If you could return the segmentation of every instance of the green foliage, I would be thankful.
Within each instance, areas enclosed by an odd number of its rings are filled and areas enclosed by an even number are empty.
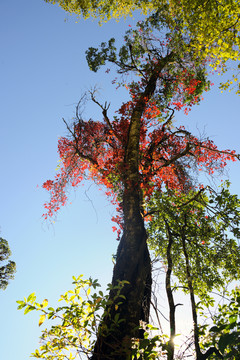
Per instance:
[[[223,0],[219,1],[211,0],[174,0],[140,0],[124,0],[120,1],[112,0],[98,0],[94,1],[88,0],[44,0],[47,2],[59,4],[64,10],[71,14],[76,14],[81,17],[86,18],[90,17],[98,18],[100,22],[107,21],[112,18],[131,16],[135,10],[140,10],[143,14],[159,12],[160,8],[164,7],[168,9],[164,14],[165,20],[172,29],[178,24],[178,32],[184,36],[187,34],[191,40],[187,46],[203,59],[211,59],[214,63],[213,67],[223,73],[226,71],[226,64],[228,60],[239,61],[240,29],[240,23],[239,19],[240,9],[240,4],[238,0]],[[240,93],[240,84],[237,77],[239,72],[236,72],[232,81],[228,81],[222,84],[222,89],[230,88],[232,83],[236,81],[237,87],[237,93]]]
[[[96,1],[88,0],[45,0],[45,1],[53,4],[57,4],[70,14],[75,14],[85,19],[90,17],[97,18],[102,22],[109,20],[113,18],[117,19],[123,16],[132,15],[132,12],[136,9],[140,9],[146,14],[148,10],[154,8],[148,0],[134,1],[136,0],[124,0],[120,1],[114,0],[94,0]]]
[[[169,53],[174,52],[175,57],[181,56],[184,57],[188,56],[189,58],[194,59],[196,66],[198,57],[196,57],[194,52],[190,48],[186,49],[185,46],[190,44],[190,38],[187,34],[183,36],[179,31],[179,21],[175,22],[170,26],[169,22],[167,18],[169,9],[165,6],[162,6],[159,11],[150,15],[143,21],[138,21],[135,28],[130,27],[126,32],[124,38],[124,43],[120,48],[118,54],[116,48],[114,45],[115,39],[111,38],[108,43],[101,43],[100,50],[91,47],[86,51],[88,64],[91,70],[97,71],[101,65],[105,65],[106,61],[117,64],[117,73],[125,73],[131,71],[143,76],[142,72],[146,72],[153,67],[157,59],[162,58]],[[203,61],[199,59],[199,63]]]
[[[98,51],[98,49],[90,47],[87,52],[87,56],[86,57],[90,70],[95,72],[99,70],[99,69],[103,64],[104,66],[107,58],[111,62],[115,62],[116,60],[116,47],[114,46],[115,40],[116,39],[112,38],[108,41],[108,44],[104,43],[101,43],[101,51]]]
[[[136,339],[133,343],[132,356],[132,360],[140,359],[141,360],[148,360],[152,359],[153,360],[165,358],[167,351],[168,347],[167,343],[168,337],[167,335],[159,335],[159,329],[149,324],[147,325],[144,324],[142,327],[144,330],[144,339]],[[153,335],[154,332],[158,334],[157,335]]]
[[[3,266],[0,266],[0,289],[4,289],[8,286],[9,280],[14,278],[14,274],[16,271],[16,266],[15,262],[11,261],[6,262],[9,258],[11,255],[11,251],[9,247],[8,243],[5,239],[1,238],[0,239],[0,260],[1,264],[3,261]]]
[[[186,247],[188,253],[193,281],[194,291],[201,299],[204,299],[206,305],[212,303],[208,293],[213,289],[220,289],[224,287],[226,283],[235,279],[239,279],[240,275],[239,262],[240,264],[240,250],[237,241],[240,237],[239,227],[240,219],[240,201],[236,195],[231,195],[229,191],[229,183],[226,183],[218,194],[211,189],[202,190],[198,192],[191,191],[187,194],[178,195],[169,191],[156,196],[149,204],[149,211],[156,212],[152,220],[148,225],[149,241],[150,246],[161,259],[166,263],[166,255],[168,242],[166,224],[168,224],[174,239],[172,247],[173,269],[173,273],[184,287],[188,289],[185,268],[185,262],[181,240],[183,236],[185,237]]]
[[[88,357],[93,351],[99,324],[102,316],[110,316],[109,312],[112,306],[105,306],[109,303],[108,296],[104,295],[102,291],[95,291],[99,286],[98,281],[90,279],[86,280],[82,280],[82,275],[73,279],[74,289],[68,291],[60,297],[59,301],[63,301],[64,305],[60,306],[56,308],[48,307],[48,300],[46,299],[41,303],[36,302],[36,296],[34,292],[22,301],[17,301],[18,305],[18,309],[24,309],[24,314],[34,311],[40,311],[39,327],[48,319],[52,325],[42,331],[40,348],[35,351],[31,356],[35,358],[41,358],[51,360],[56,359],[60,360],[67,359],[75,359],[84,355]],[[112,320],[110,329],[100,327],[105,336],[121,323],[117,310],[123,299],[123,295],[120,294],[122,287],[127,283],[123,281],[115,288],[116,292],[115,298],[110,302],[114,304],[115,310],[115,314]],[[108,313],[104,310],[108,308]]]
[[[199,102],[201,94],[209,89],[210,84],[207,79],[205,66],[201,61],[200,57],[196,57],[192,50],[184,47],[190,41],[187,35],[183,37],[179,32],[177,24],[171,30],[166,19],[167,8],[163,7],[160,11],[148,17],[145,21],[141,21],[137,23],[136,28],[130,28],[125,34],[124,39],[124,43],[118,50],[115,45],[115,39],[111,38],[107,43],[102,43],[99,48],[90,47],[86,52],[86,56],[89,67],[92,71],[98,71],[100,67],[108,63],[115,65],[117,73],[122,75],[118,85],[126,86],[126,79],[128,74],[132,81],[128,85],[131,95],[136,99],[142,91],[143,92],[149,79],[152,74],[159,72],[159,78],[157,84],[157,90],[154,95],[154,100],[161,113],[162,118],[169,115],[170,102],[174,100],[175,106],[181,102],[185,105],[191,106],[194,102]],[[164,72],[160,71],[161,66],[164,66]]]
[[[118,306],[125,300],[124,296],[120,294],[123,287],[127,282],[126,281],[120,282],[118,286],[114,288],[116,292],[115,298],[111,301],[115,309],[115,314],[110,329],[103,328],[99,329],[99,325],[102,318],[109,315],[111,307],[106,307],[109,302],[108,296],[104,295],[102,291],[95,291],[99,286],[98,281],[90,279],[84,281],[81,274],[78,278],[73,277],[74,289],[68,291],[60,297],[59,301],[63,301],[64,305],[56,308],[48,307],[48,300],[44,299],[41,303],[36,302],[36,296],[34,292],[22,301],[17,301],[19,310],[24,308],[24,314],[34,311],[40,311],[39,324],[40,327],[46,320],[49,324],[48,328],[44,329],[40,338],[41,347],[31,354],[32,357],[50,360],[62,360],[66,359],[70,360],[80,358],[90,358],[93,351],[97,333],[100,331],[107,335],[122,323],[120,318],[119,320]],[[143,360],[158,359],[167,353],[167,343],[168,339],[167,335],[159,335],[159,329],[149,324],[141,323],[139,328],[144,330],[144,339],[132,339],[132,352],[129,359],[139,359]],[[113,289],[110,284],[108,290]],[[108,308],[108,313],[104,310]]]
[[[217,192],[210,188],[203,188],[198,191],[189,190],[181,194],[168,190],[164,193],[157,194],[150,201],[146,210],[148,214],[154,214],[152,221],[148,224],[149,243],[153,251],[167,267],[167,254],[170,238],[172,242],[171,248],[172,270],[175,277],[185,292],[191,292],[191,296],[198,295],[200,300],[197,306],[199,316],[204,318],[206,309],[214,306],[215,302],[211,295],[211,291],[216,290],[222,292],[228,282],[240,279],[240,249],[239,244],[240,234],[239,230],[240,216],[240,201],[236,195],[231,195],[229,189],[230,183],[226,182],[221,186],[221,190]],[[240,352],[239,305],[240,297],[238,288],[232,295],[230,302],[219,307],[217,315],[213,316],[212,320],[215,325],[209,330],[207,323],[199,327],[195,316],[195,341],[200,342],[203,358],[216,359],[223,355],[225,359],[237,360]],[[188,257],[188,274],[187,269],[185,250]],[[190,275],[193,293],[188,282]]]
[[[238,360],[240,352],[240,288],[238,286],[229,293],[227,291],[224,295],[224,298],[229,297],[229,301],[225,302],[223,305],[219,305],[217,314],[213,316],[213,323],[215,325],[210,328],[206,326],[203,332],[205,335],[202,342],[202,346],[210,346],[214,345],[217,349],[218,348],[224,359]],[[214,360],[214,357],[208,358]]]
[[[61,306],[56,308],[48,307],[48,300],[44,299],[41,303],[37,303],[35,293],[31,294],[22,301],[17,301],[18,305],[18,309],[24,309],[24,315],[31,311],[40,311],[39,326],[48,320],[49,326],[42,333],[40,340],[41,344],[39,349],[32,353],[32,357],[50,360],[59,360],[83,358],[90,358],[94,348],[96,337],[102,317],[107,315],[105,311],[106,305],[109,301],[102,291],[95,291],[100,286],[96,280],[83,280],[81,275],[77,278],[73,277],[74,289],[67,292],[58,299],[65,303]],[[200,345],[203,349],[214,346],[224,355],[224,359],[238,360],[238,356],[240,348],[240,289],[236,288],[229,294],[225,293],[225,298],[227,295],[231,296],[229,302],[219,306],[218,313],[212,318],[213,322],[211,328],[206,324],[198,329],[202,340]],[[139,359],[143,360],[158,359],[163,359],[167,357],[169,339],[167,335],[160,334],[159,329],[149,324],[140,323],[140,327],[144,332],[144,337],[141,339],[132,339],[132,350],[130,359],[134,360]],[[115,289],[117,290],[116,294],[117,302],[114,301],[115,313],[111,329],[101,328],[106,336],[117,327],[122,322],[119,318],[117,310],[123,299],[120,293],[125,282],[121,282]],[[201,301],[201,307],[210,306],[205,301]],[[212,354],[209,360],[215,360]]]
[[[100,50],[91,47],[86,51],[88,64],[91,70],[95,71],[107,61],[117,64],[118,69],[116,70],[120,73],[137,70],[144,71],[149,67],[149,60],[148,55],[158,57],[165,55],[163,42],[167,40],[168,36],[172,38],[175,37],[176,39],[174,47],[180,49],[182,44],[181,37],[176,28],[170,30],[169,24],[166,20],[167,15],[167,11],[166,7],[162,7],[160,11],[148,17],[143,21],[139,21],[136,28],[131,28],[125,33],[123,46],[121,46],[118,55],[117,50],[114,46],[114,38],[110,39],[107,46],[105,42],[101,44]],[[181,41],[177,47],[177,40]],[[176,37],[178,32],[178,40]],[[169,47],[171,50],[171,43]]]

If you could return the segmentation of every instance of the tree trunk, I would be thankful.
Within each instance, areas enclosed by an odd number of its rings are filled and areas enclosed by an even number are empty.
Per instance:
[[[165,222],[168,237],[167,258],[167,264],[168,264],[165,283],[167,296],[169,305],[169,310],[170,332],[170,339],[168,343],[168,350],[167,359],[169,360],[173,360],[174,356],[174,339],[176,330],[175,327],[175,309],[176,309],[173,296],[171,285],[172,263],[171,248],[173,244],[173,238],[168,224],[166,220]]]
[[[187,281],[190,294],[190,296],[192,312],[194,336],[194,341],[196,354],[196,358],[197,360],[201,360],[202,355],[200,350],[199,341],[199,336],[198,331],[199,333],[198,327],[197,312],[195,299],[193,286],[191,272],[190,264],[188,255],[186,247],[186,240],[185,229],[187,221],[187,217],[185,213],[185,226],[182,230],[181,238],[185,260],[186,268]]]
[[[217,358],[222,359],[223,359],[223,356],[219,353],[218,349],[214,347],[210,347],[205,353],[202,353],[199,344],[199,333],[197,315],[197,311],[194,292],[192,278],[191,274],[191,270],[188,253],[186,247],[186,240],[185,229],[187,222],[187,217],[185,213],[185,226],[182,230],[181,238],[185,260],[186,267],[186,271],[188,286],[190,294],[191,305],[192,309],[192,313],[194,329],[194,340],[196,355],[196,360],[205,360],[213,354],[215,353]]]
[[[93,360],[98,359],[112,359],[125,360],[130,358],[131,348],[131,339],[140,337],[143,335],[139,329],[139,321],[141,320],[148,323],[151,293],[151,263],[148,249],[146,241],[147,237],[138,203],[137,194],[132,192],[125,194],[124,205],[124,231],[118,248],[116,264],[113,272],[112,287],[118,286],[119,281],[128,281],[123,285],[120,295],[124,297],[117,297],[117,289],[111,289],[109,297],[109,303],[106,310],[106,313],[100,326],[97,340],[92,358]],[[117,313],[121,321],[117,326],[113,321]]]

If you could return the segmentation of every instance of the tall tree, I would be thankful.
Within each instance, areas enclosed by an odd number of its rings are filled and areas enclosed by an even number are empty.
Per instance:
[[[14,274],[16,271],[16,266],[15,262],[8,260],[11,255],[11,251],[9,246],[7,240],[4,239],[0,237],[0,264],[1,262],[0,271],[0,289],[1,289],[5,290],[8,285],[9,281],[9,280],[14,278]]]
[[[144,223],[144,204],[149,201],[154,191],[161,191],[165,188],[181,191],[190,187],[187,171],[193,163],[198,167],[206,167],[209,173],[225,166],[226,160],[235,159],[235,151],[219,151],[211,141],[199,139],[185,130],[183,126],[173,127],[172,122],[175,111],[183,109],[187,112],[192,105],[199,102],[201,94],[208,86],[204,67],[191,51],[183,52],[181,44],[186,43],[187,37],[183,39],[177,28],[169,31],[165,17],[159,12],[144,22],[139,23],[137,29],[128,31],[125,37],[125,45],[121,47],[118,53],[114,45],[114,39],[102,44],[99,50],[90,47],[87,57],[90,68],[95,71],[106,62],[116,64],[119,74],[131,73],[134,79],[130,84],[126,85],[129,90],[130,100],[122,105],[112,120],[108,114],[109,105],[101,105],[95,97],[95,93],[91,91],[91,100],[101,108],[103,121],[86,120],[78,113],[72,126],[68,126],[69,136],[59,139],[59,151],[61,162],[61,167],[55,179],[46,181],[43,187],[50,191],[51,199],[45,206],[47,210],[45,217],[52,216],[67,199],[65,190],[68,183],[75,187],[86,177],[107,188],[106,194],[112,197],[117,206],[118,214],[115,219],[122,231],[122,235],[117,254],[108,306],[99,329],[93,359],[126,359],[131,350],[131,339],[142,336],[138,329],[140,320],[148,322],[151,292],[151,263],[147,243],[147,236]],[[116,297],[116,287],[120,281],[126,282],[119,297]],[[115,326],[113,320],[117,312],[121,321]]]

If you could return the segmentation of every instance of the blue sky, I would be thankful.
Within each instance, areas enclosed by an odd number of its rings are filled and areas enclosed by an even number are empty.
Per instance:
[[[102,71],[96,74],[89,72],[85,58],[85,51],[90,46],[95,46],[111,37],[115,37],[120,40],[129,24],[134,24],[135,19],[117,22],[111,21],[101,27],[91,20],[75,22],[75,18],[67,15],[59,7],[47,4],[42,0],[8,1],[2,0],[0,4],[1,50],[0,54],[1,88],[0,129],[0,162],[1,166],[0,189],[0,236],[7,240],[12,250],[12,258],[17,264],[17,274],[6,290],[0,292],[0,317],[1,321],[0,358],[7,360],[26,360],[38,344],[39,329],[37,315],[31,314],[23,317],[23,312],[17,311],[16,301],[35,291],[39,300],[46,298],[55,304],[59,295],[70,288],[72,275],[83,274],[87,277],[98,278],[103,285],[111,281],[112,271],[111,255],[115,252],[118,244],[112,231],[111,217],[114,210],[95,185],[88,184],[71,193],[71,205],[66,206],[60,213],[55,224],[51,225],[46,224],[41,216],[44,211],[43,204],[48,198],[48,194],[40,187],[43,182],[54,177],[58,159],[57,148],[58,137],[67,133],[62,118],[69,120],[74,116],[75,107],[82,93],[96,84],[101,90],[100,99],[110,101],[113,111],[124,99],[125,91],[116,91],[111,82],[111,76]],[[239,137],[240,130],[239,113],[240,98],[233,93],[221,93],[216,87],[204,96],[205,100],[193,109],[188,116],[179,113],[178,118],[196,133],[204,131],[221,148],[235,149],[240,154]],[[229,176],[232,183],[232,191],[239,194],[239,163],[233,163],[229,168]],[[95,104],[87,107],[86,117],[102,118],[99,110]],[[213,81],[218,82],[217,75]]]

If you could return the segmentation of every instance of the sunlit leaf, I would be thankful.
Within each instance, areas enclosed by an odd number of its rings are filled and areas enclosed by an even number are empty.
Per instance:
[[[41,326],[45,320],[46,319],[46,315],[44,314],[43,313],[40,317],[39,322],[39,326]]]

